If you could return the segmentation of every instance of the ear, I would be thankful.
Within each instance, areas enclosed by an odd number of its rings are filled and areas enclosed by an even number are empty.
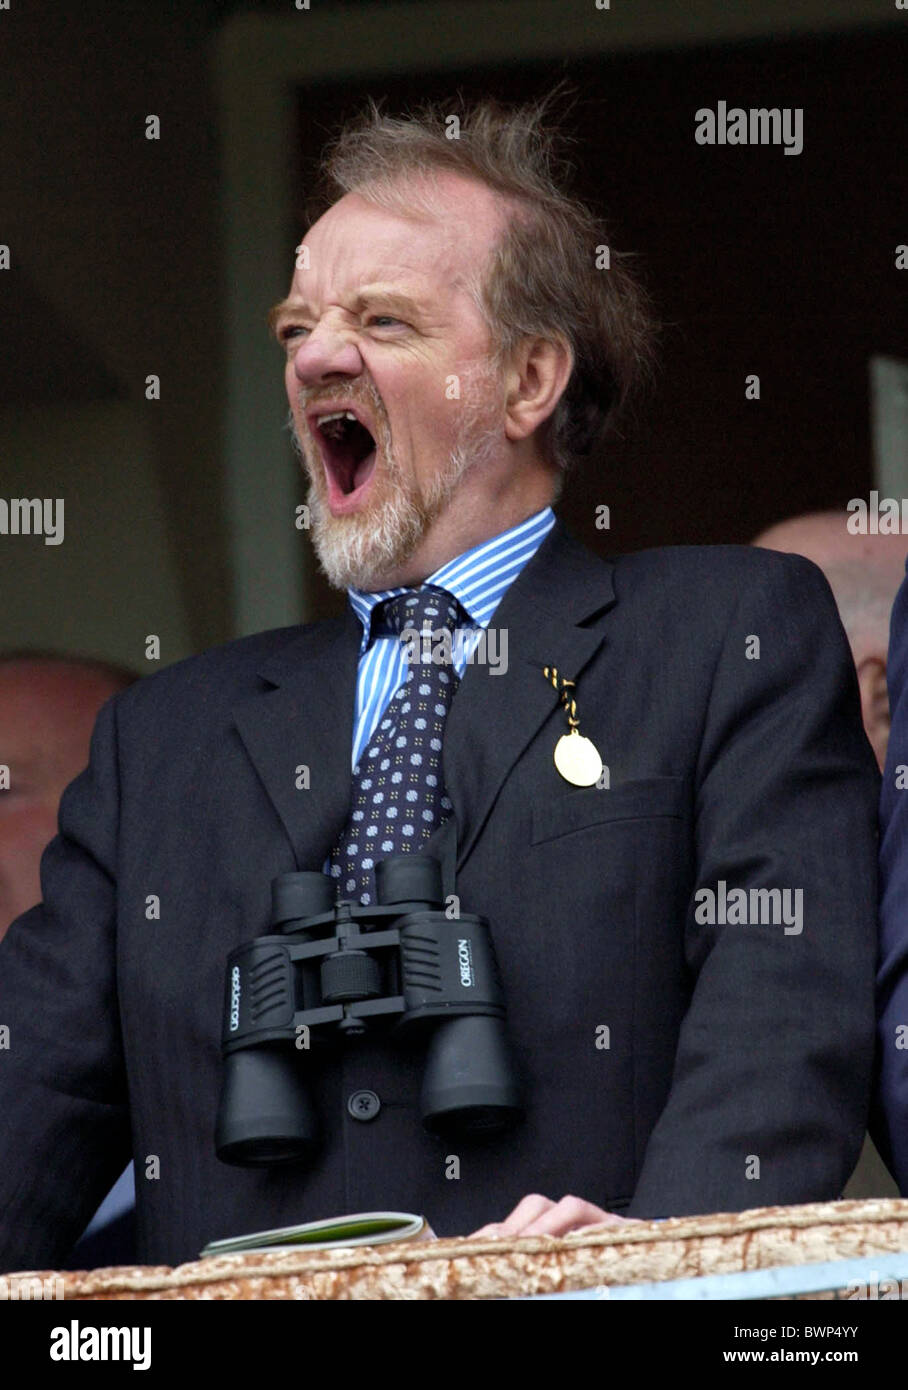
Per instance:
[[[506,437],[514,443],[530,437],[552,414],[568,384],[574,363],[573,352],[565,339],[524,338],[515,350],[505,370],[505,429]]]
[[[861,699],[862,715],[866,733],[882,770],[885,760],[890,728],[890,713],[886,675],[886,661],[879,657],[867,657],[858,664],[857,670]]]

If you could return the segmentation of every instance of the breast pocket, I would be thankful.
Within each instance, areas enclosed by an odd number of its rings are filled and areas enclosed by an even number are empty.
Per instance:
[[[690,786],[686,778],[664,776],[624,783],[612,789],[588,788],[578,789],[534,805],[532,809],[531,844],[535,845],[581,831],[600,824],[642,819],[665,818],[683,820],[690,814]]]

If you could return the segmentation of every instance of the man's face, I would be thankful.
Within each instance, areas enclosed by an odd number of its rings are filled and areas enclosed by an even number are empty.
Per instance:
[[[285,379],[296,443],[308,474],[313,539],[321,565],[333,585],[377,589],[423,577],[457,549],[458,519],[468,528],[478,510],[494,508],[496,472],[506,459],[502,378],[489,366],[489,331],[466,285],[483,266],[500,227],[500,212],[491,193],[471,181],[447,174],[439,182],[439,198],[449,216],[417,218],[386,210],[353,193],[343,197],[313,226],[304,242],[310,267],[296,270],[286,306],[275,318],[275,331],[287,354]]]

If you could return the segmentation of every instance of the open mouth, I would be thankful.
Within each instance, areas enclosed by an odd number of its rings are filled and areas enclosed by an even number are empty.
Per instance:
[[[312,422],[321,440],[321,450],[329,481],[329,490],[332,500],[351,497],[366,485],[374,470],[376,458],[376,443],[370,431],[351,410],[337,410],[313,415]]]

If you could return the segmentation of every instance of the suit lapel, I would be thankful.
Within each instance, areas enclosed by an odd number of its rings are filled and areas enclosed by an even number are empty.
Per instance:
[[[615,603],[610,564],[583,547],[559,520],[502,599],[489,625],[507,634],[507,669],[496,675],[491,664],[468,663],[447,718],[443,755],[445,785],[454,807],[453,816],[435,831],[425,848],[443,861],[446,892],[453,891],[453,872],[461,869],[486,821],[506,777],[542,724],[559,706],[559,696],[541,672],[544,665],[556,666],[562,675],[576,680],[604,641],[604,630],[582,625]],[[244,701],[233,713],[246,749],[290,839],[299,869],[319,870],[348,819],[351,796],[351,754],[358,659],[362,628],[349,607],[342,617],[308,625],[258,672],[270,688]],[[310,787],[298,790],[296,768],[303,764],[309,769]]]
[[[457,871],[462,867],[483,828],[503,782],[540,727],[560,705],[559,695],[543,674],[543,666],[555,666],[560,675],[576,680],[603,643],[604,628],[582,627],[582,623],[615,603],[611,564],[595,556],[570,534],[562,521],[558,521],[507,592],[492,617],[490,626],[507,633],[507,670],[495,675],[491,664],[468,664],[447,718],[443,754],[445,785],[457,818]],[[583,709],[581,683],[578,688],[580,714]]]
[[[362,626],[349,607],[342,617],[314,623],[260,668],[259,674],[271,688],[248,699],[234,710],[235,721],[246,749],[291,841],[299,870],[320,870],[347,820],[351,799],[351,762],[355,693]],[[296,768],[302,765],[309,769],[309,788],[298,790]]]

